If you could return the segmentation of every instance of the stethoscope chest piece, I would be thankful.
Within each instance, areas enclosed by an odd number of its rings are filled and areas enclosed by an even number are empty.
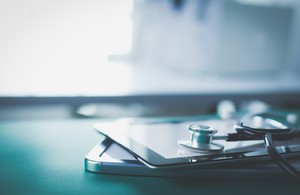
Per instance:
[[[213,142],[213,135],[217,133],[218,131],[214,128],[211,126],[194,124],[190,124],[187,129],[191,132],[190,140],[178,140],[179,145],[193,150],[205,152],[222,151],[224,148],[224,146]]]

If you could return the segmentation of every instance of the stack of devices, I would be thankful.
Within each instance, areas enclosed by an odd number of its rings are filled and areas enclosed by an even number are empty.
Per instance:
[[[253,178],[266,179],[284,179],[289,177],[272,161],[265,147],[264,140],[260,139],[254,140],[228,141],[228,135],[236,135],[237,119],[203,119],[193,120],[171,121],[132,119],[128,118],[109,123],[99,123],[94,126],[101,140],[92,149],[85,158],[85,166],[86,170],[97,173],[112,174],[149,176],[215,179],[245,178],[249,179]],[[293,162],[295,167],[300,167],[299,159],[300,155],[300,139],[297,137],[292,139],[276,141],[276,147],[278,152],[283,156]]]

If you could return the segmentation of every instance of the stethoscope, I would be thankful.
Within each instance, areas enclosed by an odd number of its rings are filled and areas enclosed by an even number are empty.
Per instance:
[[[191,132],[190,140],[179,140],[178,143],[179,145],[184,147],[195,151],[206,152],[219,152],[224,150],[224,146],[222,144],[214,142],[217,140],[223,140],[228,142],[235,141],[260,140],[264,140],[265,147],[273,160],[286,172],[295,178],[299,179],[300,175],[299,171],[295,168],[283,158],[281,154],[277,150],[273,140],[289,140],[298,136],[300,136],[300,131],[289,127],[290,126],[271,118],[274,117],[269,114],[263,113],[256,114],[249,113],[240,118],[234,128],[235,128],[236,132],[227,134],[219,135],[217,134],[218,130],[211,126],[199,124],[192,124],[188,125],[187,130]],[[253,126],[248,125],[243,123],[249,119],[254,122]]]

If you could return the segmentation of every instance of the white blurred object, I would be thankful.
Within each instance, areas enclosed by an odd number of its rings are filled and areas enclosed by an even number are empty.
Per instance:
[[[296,125],[298,121],[298,117],[297,114],[293,113],[291,113],[287,115],[286,118],[286,119],[289,124]]]
[[[248,102],[243,106],[243,110],[244,110],[251,113],[264,112],[268,110],[269,110],[270,106],[265,103],[259,100],[255,100]]]
[[[219,102],[217,106],[217,113],[220,117],[222,119],[226,119],[233,118],[235,116],[236,112],[236,107],[233,101],[227,100],[222,100],[224,101]]]

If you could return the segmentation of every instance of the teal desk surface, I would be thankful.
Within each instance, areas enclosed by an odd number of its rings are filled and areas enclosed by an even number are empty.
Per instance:
[[[286,194],[300,194],[300,184],[295,182],[285,181],[268,181],[224,180],[207,181],[204,179],[191,179],[169,178],[145,177],[94,174],[84,170],[84,157],[89,151],[99,140],[99,135],[93,130],[92,125],[100,120],[90,119],[64,119],[60,120],[18,120],[0,121],[0,194],[196,194]]]

